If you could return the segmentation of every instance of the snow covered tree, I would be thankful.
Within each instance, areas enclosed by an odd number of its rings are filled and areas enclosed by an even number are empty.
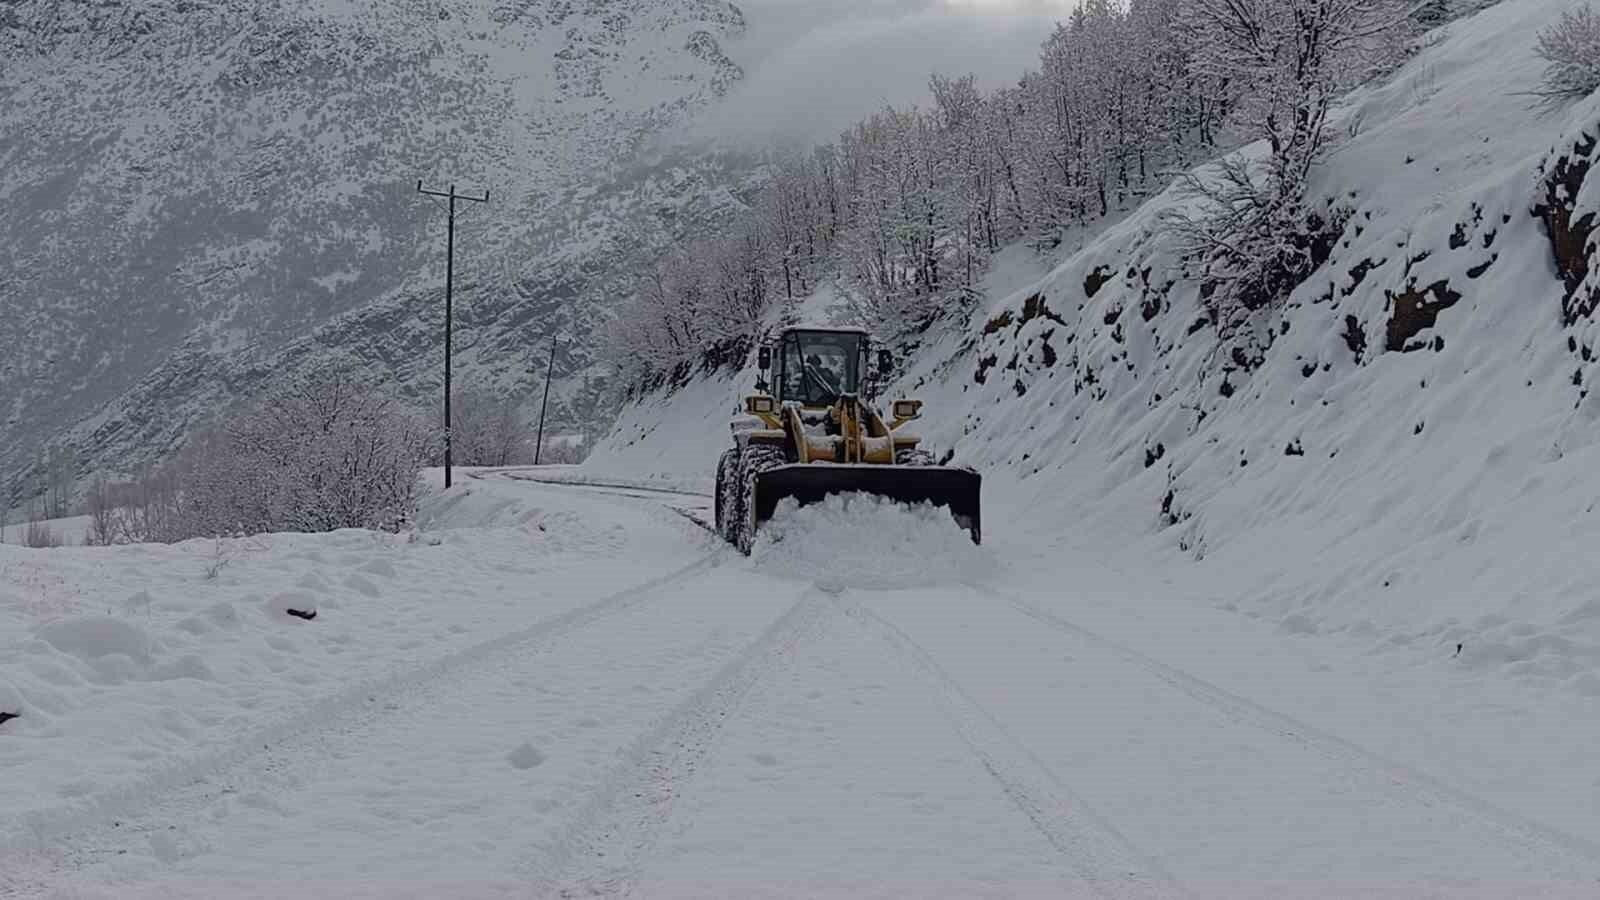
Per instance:
[[[1167,183],[1168,172],[1214,151],[1223,118],[1237,105],[1243,79],[1225,65],[1201,71],[1193,58],[1196,45],[1183,31],[1189,0],[1087,0],[1043,42],[1039,67],[1011,86],[985,94],[971,77],[932,77],[930,106],[886,109],[867,117],[812,153],[779,155],[769,162],[763,183],[721,232],[686,241],[638,274],[631,301],[609,328],[610,359],[634,385],[681,377],[695,366],[731,360],[764,323],[791,320],[799,303],[824,281],[835,281],[863,321],[891,336],[922,329],[936,316],[963,307],[997,250],[1023,238],[1042,248],[1058,245],[1065,230],[1130,207]]]
[[[191,442],[176,466],[181,483],[176,514],[166,528],[165,540],[274,531],[318,532],[346,528],[397,530],[414,518],[419,472],[435,454],[437,433],[409,411],[364,380],[327,370],[297,379],[270,392],[257,407]]]
[[[1600,15],[1587,3],[1582,7],[1564,12],[1560,20],[1539,34],[1537,53],[1547,64],[1540,86],[1535,93],[1550,105],[1587,96],[1600,87]]]
[[[1225,160],[1212,169],[1183,176],[1191,202],[1165,219],[1191,259],[1203,266],[1206,295],[1218,326],[1225,332],[1236,331],[1250,312],[1282,299],[1319,262],[1316,258],[1339,214],[1316,208],[1305,199],[1311,169],[1324,158],[1334,136],[1326,121],[1338,95],[1398,59],[1409,21],[1407,0],[1187,0],[1186,19],[1194,69],[1227,95],[1219,99],[1245,138],[1261,142],[1267,151],[1258,160],[1246,153]]]
[[[527,417],[513,398],[496,396],[484,390],[457,391],[453,401],[453,452],[456,464],[467,466],[506,466],[531,462],[533,431]]]

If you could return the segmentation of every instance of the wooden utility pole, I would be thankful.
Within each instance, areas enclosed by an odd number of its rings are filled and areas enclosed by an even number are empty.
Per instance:
[[[553,374],[556,346],[556,334],[552,332],[548,367],[545,382],[536,440],[535,458],[534,465],[539,466],[542,455],[543,437],[546,413]]]
[[[456,203],[459,199],[479,203],[488,203],[489,195],[486,189],[481,197],[457,194],[454,183],[444,192],[424,189],[423,181],[419,179],[417,189],[419,193],[448,200],[446,305],[444,342],[445,346],[444,415],[445,427],[445,488],[452,487],[452,452],[453,446],[452,423],[452,396],[453,258]]]

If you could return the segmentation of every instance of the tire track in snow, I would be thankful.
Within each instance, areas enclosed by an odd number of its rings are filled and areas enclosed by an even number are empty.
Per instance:
[[[469,473],[470,478],[500,477],[520,481],[562,486],[577,487],[607,488],[625,491],[643,492],[647,494],[692,497],[704,500],[713,498],[711,494],[698,491],[598,479],[578,478],[572,479],[537,477],[539,470],[526,467],[513,467],[502,469]]]
[[[130,818],[160,803],[168,793],[228,770],[270,751],[272,746],[291,739],[303,741],[317,731],[346,730],[388,715],[392,705],[380,702],[434,681],[486,665],[507,654],[521,651],[592,625],[646,603],[659,592],[714,567],[724,555],[719,553],[701,558],[657,578],[550,617],[519,630],[460,649],[426,663],[362,681],[233,740],[220,749],[169,764],[77,804],[0,821],[0,854],[49,849],[70,835],[96,827],[113,818]]]
[[[804,589],[787,611],[735,657],[623,752],[618,764],[563,833],[530,860],[526,868],[537,896],[617,896],[629,893],[685,785],[693,778],[729,719],[737,713],[750,691],[818,632],[831,608],[816,586]]]
[[[715,524],[702,517],[707,513],[704,502],[714,499],[709,495],[697,492],[601,481],[553,479],[536,477],[526,474],[527,470],[508,469],[486,472],[468,473],[468,477],[477,480],[493,479],[560,487],[584,491],[595,496],[644,501],[651,507],[658,507],[676,515],[708,533],[716,536]],[[665,498],[692,498],[696,502],[686,505],[681,501],[674,503]]]
[[[1107,651],[1231,720],[1286,739],[1369,778],[1421,805],[1450,805],[1525,843],[1539,844],[1568,856],[1575,855],[1592,864],[1600,861],[1600,846],[1590,840],[1532,820],[1453,787],[1436,778],[1386,758],[1341,737],[1233,693],[1040,608],[1022,598],[981,585],[968,584],[971,589],[1003,603],[1036,622],[1068,634]]]
[[[1011,734],[1005,725],[949,675],[932,655],[896,625],[842,594],[836,601],[847,617],[878,637],[929,681],[956,734],[1012,802],[1096,895],[1117,900],[1182,897],[1188,895],[1161,862],[1138,848],[1108,820],[1097,813],[1035,754]]]

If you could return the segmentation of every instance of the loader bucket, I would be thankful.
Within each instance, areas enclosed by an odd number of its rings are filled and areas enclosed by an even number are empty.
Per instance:
[[[801,506],[816,503],[833,494],[860,493],[884,497],[894,502],[908,504],[928,503],[947,508],[960,525],[969,531],[974,543],[981,543],[980,491],[982,477],[972,470],[948,467],[817,463],[784,465],[761,473],[756,477],[754,521],[757,528],[772,518],[779,503],[786,498],[795,498]]]

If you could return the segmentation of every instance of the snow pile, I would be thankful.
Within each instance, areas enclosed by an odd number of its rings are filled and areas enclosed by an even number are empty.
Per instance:
[[[814,579],[828,588],[900,589],[975,582],[987,579],[996,571],[993,555],[972,543],[968,533],[957,525],[947,510],[927,504],[908,506],[868,495],[835,494],[823,502],[802,507],[790,498],[779,505],[773,519],[761,529],[751,557],[761,572],[791,579]]]
[[[600,523],[564,504],[561,497],[551,498],[548,492],[539,492],[537,500],[530,498],[528,491],[519,491],[500,481],[468,471],[457,475],[461,479],[450,491],[440,490],[420,503],[418,514],[419,540],[426,544],[450,543],[471,546],[480,530],[498,530],[521,535],[523,540],[536,544],[547,554],[571,553],[586,554],[604,549],[619,553],[629,540],[626,530],[614,524]]]

